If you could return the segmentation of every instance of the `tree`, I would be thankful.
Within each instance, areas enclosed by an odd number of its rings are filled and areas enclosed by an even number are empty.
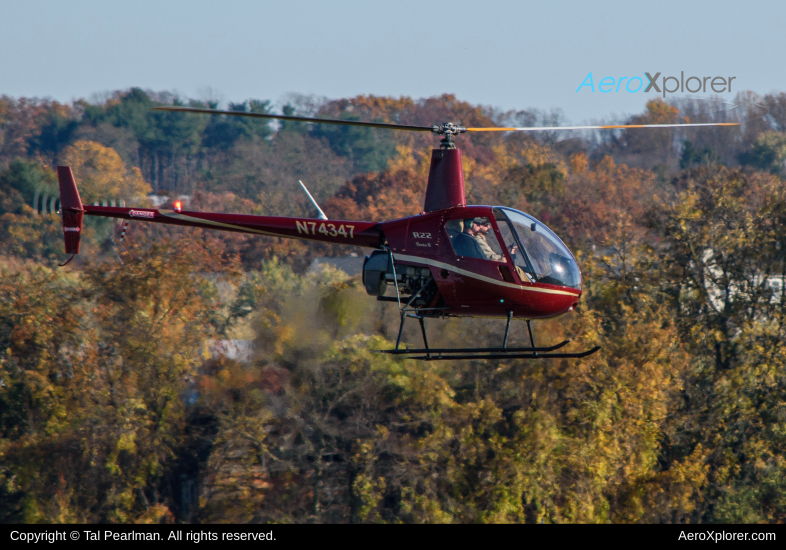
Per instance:
[[[262,139],[266,138],[271,135],[270,121],[241,117],[210,117],[204,132],[204,137],[201,144],[205,147],[219,147],[226,150],[234,145],[238,139],[250,139],[255,136]],[[238,104],[230,103],[229,110],[242,112],[263,113],[269,113],[270,101],[251,100]]]
[[[73,109],[53,101],[46,111],[43,124],[40,129],[40,133],[29,141],[29,149],[31,154],[41,154],[50,159],[56,159],[62,150],[71,139],[79,125],[79,121],[74,114]]]
[[[11,163],[8,168],[0,173],[0,253],[23,258],[33,258],[49,263],[54,263],[62,252],[62,225],[59,217],[49,214],[49,208],[59,193],[54,171],[34,161],[16,160]],[[47,201],[39,216],[37,211],[39,206],[44,200]],[[91,241],[91,235],[88,231],[87,241]],[[33,204],[37,196],[40,204]]]
[[[127,168],[114,150],[94,142],[78,141],[64,150],[60,162],[64,165],[70,166],[74,172],[83,202],[88,203],[113,199],[122,199],[130,202],[142,200],[145,195],[151,192],[150,186],[143,181],[140,170],[136,168]]]
[[[0,520],[19,519],[26,522],[148,522],[171,521],[180,501],[170,480],[178,466],[176,458],[187,453],[187,398],[194,391],[188,383],[201,359],[202,343],[213,334],[208,313],[213,309],[216,292],[203,274],[233,267],[215,263],[215,251],[200,246],[198,242],[180,239],[176,245],[169,241],[140,243],[124,255],[124,262],[103,262],[88,267],[78,279],[64,270],[54,272],[34,265],[3,267],[0,289],[0,430],[1,479],[4,493],[13,497],[0,502]]]
[[[680,326],[681,338],[692,359],[671,436],[671,456],[687,456],[700,446],[705,454],[709,481],[693,520],[725,522],[760,522],[783,521],[786,511],[782,488],[784,441],[780,427],[786,384],[783,373],[784,309],[783,279],[786,267],[782,244],[786,198],[781,181],[774,176],[716,167],[702,168],[685,173],[679,183],[680,192],[673,205],[663,204],[650,218],[665,241],[659,257],[665,288],[671,296],[674,314]]]
[[[32,205],[36,193],[43,194],[50,196],[60,194],[54,172],[50,169],[44,167],[38,162],[19,159],[11,162],[7,169],[0,173],[0,193],[7,196],[15,192],[19,192],[19,197],[24,204]],[[0,214],[11,211],[22,213],[19,209],[12,209],[0,207]]]
[[[709,147],[705,147],[701,151],[695,148],[691,142],[687,140],[683,142],[682,154],[679,165],[682,170],[690,168],[696,165],[708,165],[717,162],[717,155]]]
[[[782,132],[769,132],[759,136],[751,150],[744,153],[740,156],[740,162],[744,164],[748,164],[758,169],[768,171],[782,176],[786,176],[786,133]]]
[[[609,136],[612,148],[619,156],[618,160],[631,165],[645,167],[650,169],[659,164],[670,167],[675,157],[675,140],[676,130],[672,128],[666,129],[650,129],[646,130],[636,129],[623,130],[619,137]],[[647,101],[645,114],[632,117],[624,123],[634,125],[657,124],[668,124],[688,122],[681,117],[679,109],[659,99]]]
[[[352,162],[355,172],[371,172],[384,170],[395,149],[394,142],[377,129],[352,126],[325,124],[316,124],[311,132],[313,136],[327,140],[333,150],[338,156],[347,158]],[[338,119],[360,121],[360,115],[353,112],[342,112]]]

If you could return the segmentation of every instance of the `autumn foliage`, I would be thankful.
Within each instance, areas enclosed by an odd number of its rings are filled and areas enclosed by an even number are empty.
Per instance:
[[[468,203],[509,205],[535,215],[560,235],[581,263],[585,291],[576,313],[534,325],[540,343],[572,338],[578,348],[603,347],[584,360],[409,362],[373,352],[394,345],[399,318],[395,307],[369,298],[358,278],[311,262],[317,257],[367,253],[360,249],[133,222],[120,242],[121,227],[112,220],[87,218],[81,256],[65,270],[54,267],[63,257],[59,215],[39,211],[40,197],[57,195],[55,164],[72,165],[85,202],[123,200],[129,205],[184,196],[194,210],[280,215],[314,215],[296,180],[303,179],[331,219],[387,220],[421,211],[433,139],[429,136],[285,123],[275,126],[220,117],[208,120],[149,110],[180,98],[133,89],[96,104],[0,98],[0,522],[47,522],[645,523],[786,522],[785,412],[786,214],[783,94],[754,99],[768,107],[778,128],[756,126],[755,117],[742,129],[573,136],[460,136]],[[452,121],[475,126],[541,120],[543,113],[496,111],[444,96],[422,99],[363,96],[327,102],[294,96],[284,112],[411,124]],[[427,321],[432,346],[499,346],[505,321],[459,318]],[[652,101],[633,123],[715,120],[720,116],[703,107]],[[252,351],[245,357],[216,353],[216,341],[244,341]],[[247,100],[231,109],[270,111],[270,102]],[[526,342],[526,326],[514,324],[510,341]],[[404,342],[418,343],[420,334],[414,325],[404,330]]]

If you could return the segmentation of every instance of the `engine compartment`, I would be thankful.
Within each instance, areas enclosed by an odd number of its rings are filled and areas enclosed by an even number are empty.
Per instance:
[[[388,287],[392,286],[393,296],[397,285],[398,293],[402,301],[408,301],[417,294],[411,305],[418,307],[424,307],[432,301],[437,291],[437,286],[429,267],[410,265],[395,261],[391,262],[391,253],[386,250],[376,250],[366,257],[363,268],[363,282],[367,293],[372,296],[384,297],[388,291]]]

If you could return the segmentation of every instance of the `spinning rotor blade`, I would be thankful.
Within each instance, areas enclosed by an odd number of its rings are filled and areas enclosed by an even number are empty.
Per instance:
[[[465,132],[498,132],[525,131],[529,132],[567,130],[602,129],[662,128],[724,126],[739,126],[739,123],[693,123],[671,124],[617,125],[571,126],[545,127],[502,127],[468,128],[452,123],[437,124],[430,126],[401,125],[397,124],[337,119],[331,119],[238,111],[232,111],[176,106],[160,106],[153,109],[159,111],[182,112],[203,114],[236,116],[318,123],[367,127],[410,131],[431,132],[435,134],[445,136],[443,143],[450,144],[452,137]]]
[[[599,129],[617,129],[640,128],[660,128],[683,127],[723,126],[739,126],[739,123],[684,123],[682,124],[656,124],[634,125],[607,125],[585,126],[573,126],[569,127],[565,126],[553,127],[504,127],[482,128],[466,128],[466,132],[488,132],[511,131],[543,131],[566,130]]]
[[[335,119],[330,119],[261,113],[246,112],[240,111],[230,111],[174,106],[172,107],[164,106],[162,107],[155,107],[154,110],[208,114],[220,114],[232,116],[239,116],[307,122],[370,127],[412,131],[425,131],[432,132],[434,127],[428,126],[422,126],[402,125],[387,123],[366,122],[349,120]]]

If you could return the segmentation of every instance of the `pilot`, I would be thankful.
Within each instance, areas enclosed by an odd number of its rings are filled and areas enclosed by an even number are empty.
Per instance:
[[[495,253],[488,243],[486,235],[488,234],[491,229],[490,221],[486,218],[475,218],[473,221],[473,229],[474,233],[473,238],[476,240],[485,259],[496,261],[504,261],[504,255]]]

